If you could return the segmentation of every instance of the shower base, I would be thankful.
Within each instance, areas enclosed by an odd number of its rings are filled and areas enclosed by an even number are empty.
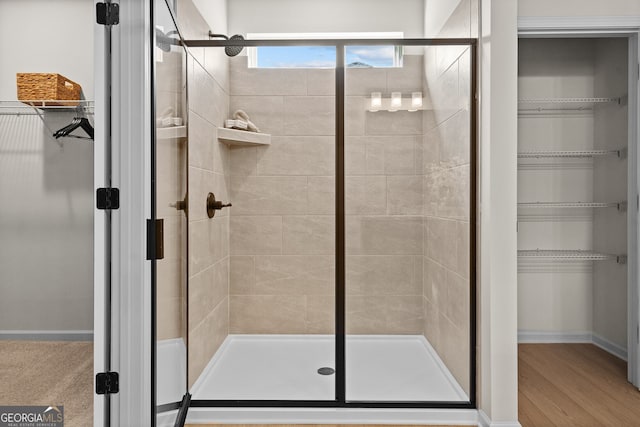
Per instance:
[[[333,400],[335,391],[335,375],[320,375],[317,370],[324,367],[335,368],[334,356],[334,337],[325,335],[229,335],[204,370],[192,388],[192,399],[203,400]],[[467,401],[468,397],[426,339],[419,335],[388,336],[384,335],[354,335],[346,338],[346,396],[348,401],[445,401],[460,402]]]

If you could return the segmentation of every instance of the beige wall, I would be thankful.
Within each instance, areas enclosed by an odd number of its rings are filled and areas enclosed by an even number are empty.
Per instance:
[[[188,323],[189,345],[189,366],[188,379],[190,388],[228,334],[228,322],[229,302],[228,296],[229,260],[229,209],[224,209],[216,213],[215,218],[209,219],[206,212],[206,200],[208,192],[213,192],[218,200],[229,201],[227,186],[229,175],[229,149],[217,141],[216,132],[228,115],[229,91],[227,60],[223,53],[212,49],[194,49],[187,63],[189,107],[188,118],[188,187],[189,209],[189,279],[188,294],[189,314]],[[190,1],[184,0],[178,4],[179,18],[186,38],[205,38],[209,28]]]

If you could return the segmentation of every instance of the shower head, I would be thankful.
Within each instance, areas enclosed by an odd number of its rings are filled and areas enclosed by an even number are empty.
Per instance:
[[[209,38],[223,38],[227,40],[244,40],[244,37],[241,35],[234,35],[229,38],[229,37],[223,34],[215,34],[209,30]],[[226,55],[232,57],[236,56],[243,50],[243,46],[226,46],[225,51]]]
[[[243,46],[229,46],[225,47],[225,52],[227,56],[232,57],[237,56],[243,50]],[[241,35],[235,35],[231,36],[230,40],[244,40],[244,37]]]

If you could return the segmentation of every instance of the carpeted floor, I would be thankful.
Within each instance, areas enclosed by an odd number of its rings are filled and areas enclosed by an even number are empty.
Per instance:
[[[22,341],[0,341],[0,405],[63,405],[65,427],[85,427],[93,425],[93,346],[91,342],[44,342]]]

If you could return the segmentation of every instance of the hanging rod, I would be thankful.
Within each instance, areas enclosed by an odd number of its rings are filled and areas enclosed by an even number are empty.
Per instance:
[[[518,153],[518,158],[590,158],[599,156],[616,155],[621,158],[625,157],[626,153],[626,149],[621,149],[619,150],[590,150],[568,151],[527,151]]]
[[[577,261],[593,261],[614,260],[620,264],[625,264],[627,261],[627,255],[618,255],[603,253],[587,250],[560,250],[536,249],[534,250],[518,250],[518,258],[524,259],[525,258],[541,260]]]
[[[621,211],[626,210],[627,203],[625,200],[620,202],[605,203],[593,202],[522,202],[518,203],[518,207],[527,208],[609,208],[614,207]]]

